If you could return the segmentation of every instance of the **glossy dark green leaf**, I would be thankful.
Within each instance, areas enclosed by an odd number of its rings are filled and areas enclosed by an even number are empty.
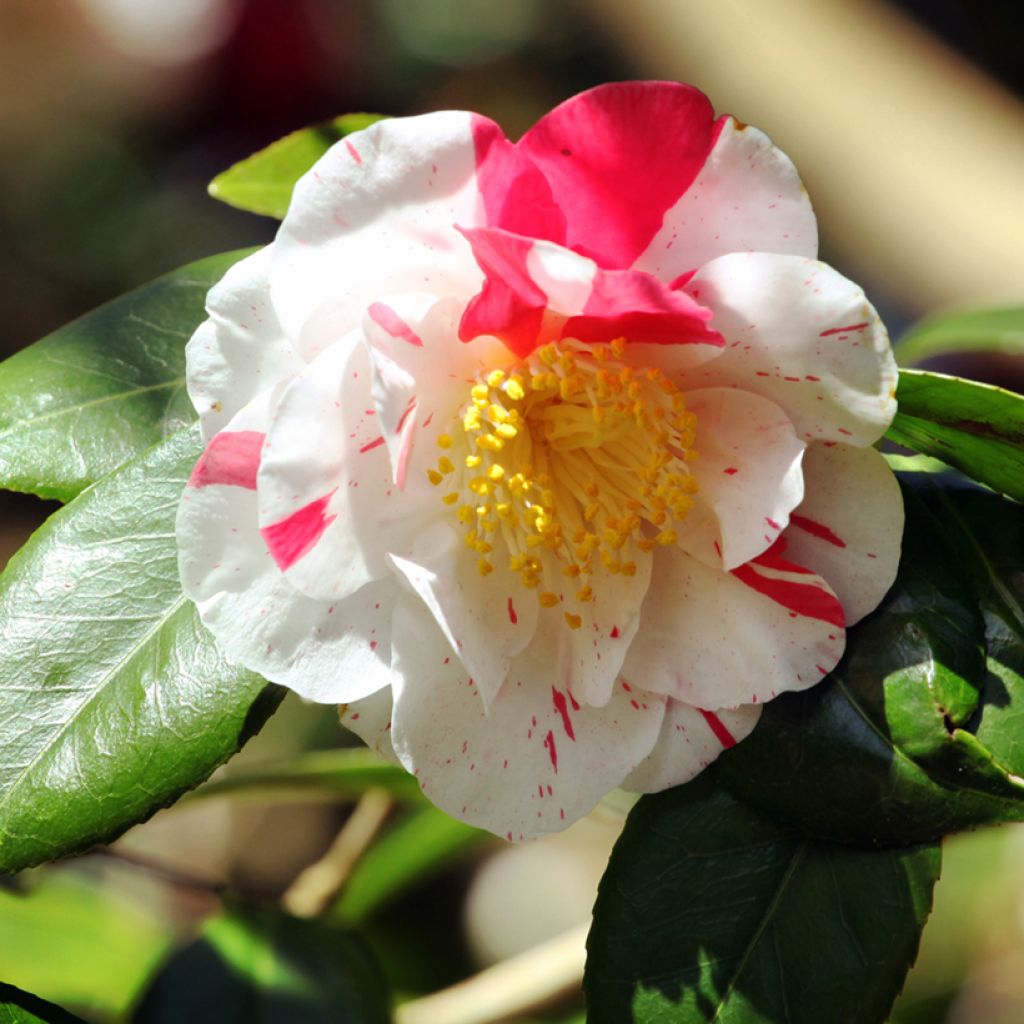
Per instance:
[[[891,441],[940,460],[978,481],[1019,501],[1024,501],[1024,396],[991,385],[923,371],[901,370],[898,391],[899,410],[886,436]]]
[[[939,313],[921,320],[903,336],[893,349],[901,365],[910,366],[930,358],[956,352],[994,352],[1007,355],[1024,355],[1024,307],[961,310]]]
[[[899,578],[880,608],[848,634],[847,654],[829,679],[803,693],[784,695],[767,705],[755,733],[719,761],[721,777],[733,793],[768,815],[818,837],[858,843],[902,844],[930,840],[955,831],[984,824],[1024,820],[1024,678],[1024,508],[995,496],[927,473],[904,477],[907,522]]]
[[[296,919],[269,908],[239,907],[207,922],[199,939],[172,958],[156,978],[132,1018],[138,1024],[306,1024],[386,1024],[390,1019],[389,998],[378,966],[355,934],[322,922]]]
[[[55,1005],[7,984],[0,983],[0,1024],[86,1024],[82,1019]]]
[[[882,1024],[916,953],[941,861],[937,845],[890,850],[859,850],[812,841],[761,816],[720,788],[711,772],[691,783],[641,800],[632,811],[600,887],[589,940],[585,982],[590,1024],[819,1024]]]
[[[337,141],[382,119],[383,115],[358,113],[343,115],[317,125],[294,132],[236,164],[216,177],[208,187],[211,196],[240,209],[282,220],[287,210],[295,183]]]
[[[358,862],[331,913],[356,925],[417,884],[466,857],[469,853],[495,841],[493,836],[452,818],[432,805],[425,804],[403,818],[375,843],[369,853]]]
[[[54,515],[12,560],[0,580],[0,871],[13,871],[111,838],[202,781],[238,748],[276,706],[280,691],[226,662],[179,586],[174,528],[177,500],[202,445],[193,425],[106,478]]]
[[[418,782],[412,775],[366,748],[350,748],[337,750],[308,752],[285,760],[251,765],[244,770],[227,774],[201,788],[189,797],[193,800],[226,795],[256,794],[264,798],[271,792],[294,794],[304,798],[319,794],[335,797],[356,799],[370,787],[383,788],[399,799],[421,802],[422,797]]]
[[[62,328],[0,364],[0,487],[64,501],[195,418],[184,384],[184,345],[203,317],[206,292],[245,252],[232,252],[197,261],[109,303]]]

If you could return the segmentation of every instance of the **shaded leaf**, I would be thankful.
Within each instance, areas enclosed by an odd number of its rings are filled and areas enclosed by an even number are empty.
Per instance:
[[[178,578],[174,523],[178,500],[188,474],[201,449],[198,428],[193,425],[111,475],[54,515],[12,560],[0,580],[0,871],[12,871],[110,839],[201,781],[244,742],[276,706],[281,691],[228,664],[182,594]]]
[[[95,310],[0,363],[0,487],[64,501],[196,418],[184,386],[184,344],[204,317],[205,294],[232,264],[252,250],[221,254],[189,264]]]
[[[858,850],[812,841],[762,817],[721,789],[710,771],[692,783],[640,800],[630,815],[600,887],[589,940],[585,984],[591,1024],[714,1022],[721,1024],[875,1024],[884,1021],[916,952],[940,865],[939,846],[918,846],[897,850]]]
[[[240,209],[282,220],[287,210],[295,183],[337,141],[382,119],[383,115],[358,113],[339,116],[331,120],[292,133],[236,164],[216,177],[208,187],[211,196]]]
[[[927,359],[956,352],[995,352],[1008,355],[1024,355],[1024,307],[1008,307],[942,312],[923,319],[907,332],[894,347],[895,354],[902,365],[913,365]]]
[[[371,851],[358,862],[331,912],[340,918],[356,925],[413,886],[465,857],[469,852],[495,840],[493,836],[450,817],[432,805],[423,805],[401,820],[372,846]]]
[[[265,1024],[386,1024],[390,1019],[389,999],[380,971],[371,955],[353,933],[317,921],[299,920],[269,908],[238,907],[206,923],[201,938],[174,956],[157,976],[132,1019],[139,1024],[251,1024],[254,1020]]]
[[[279,761],[272,761],[227,774],[209,783],[189,796],[191,800],[218,796],[252,794],[265,798],[268,792],[286,792],[306,798],[316,793],[354,800],[371,787],[384,789],[397,798],[419,802],[423,800],[417,779],[401,768],[384,760],[376,753],[366,748],[348,748],[336,750],[309,752]]]
[[[82,1020],[62,1008],[7,984],[0,983],[0,1024],[86,1024]]]
[[[767,705],[755,733],[719,761],[722,780],[733,793],[770,817],[796,826],[811,836],[857,843],[903,844],[926,841],[968,827],[1024,819],[1024,745],[1020,741],[1024,694],[1024,509],[990,493],[957,485],[930,474],[912,474],[902,479],[907,515],[903,555],[897,581],[878,611],[849,632],[846,654],[830,678],[804,693],[783,695]]]
[[[1024,500],[1024,396],[991,385],[923,371],[901,370],[897,395],[899,410],[886,435],[889,440],[942,461],[960,470],[971,478],[1020,501]]]

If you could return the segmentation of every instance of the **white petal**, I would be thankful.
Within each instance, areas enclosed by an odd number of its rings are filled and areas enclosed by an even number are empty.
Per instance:
[[[293,337],[299,337],[306,322],[329,295],[337,335],[357,326],[365,308],[381,295],[418,290],[468,300],[483,282],[465,239],[454,230],[454,225],[472,226],[483,222],[483,209],[476,182],[476,158],[470,113],[444,112],[382,121],[337,143],[298,183],[276,242],[271,276],[273,300],[282,324]],[[307,359],[316,353],[317,342],[305,337]]]
[[[695,777],[724,751],[750,734],[760,717],[762,705],[743,705],[734,709],[721,709],[716,712],[705,711],[680,701],[669,699],[660,735],[651,753],[625,780],[622,788],[636,792],[651,793],[684,783]]]
[[[342,603],[317,602],[294,591],[268,553],[258,532],[255,481],[259,447],[247,443],[259,438],[270,422],[272,406],[264,395],[236,414],[228,429],[212,441],[183,495],[177,522],[180,573],[185,594],[196,603],[201,618],[230,659],[292,689],[307,698],[332,703],[358,699],[390,684],[391,613],[397,589],[390,579],[366,587]],[[239,464],[242,457],[254,462],[245,472]],[[241,455],[230,459],[232,444]]]
[[[722,120],[720,133],[699,176],[665,216],[663,226],[634,266],[669,282],[726,253],[754,251],[792,254],[814,258],[817,254],[817,227],[811,204],[792,162],[763,132],[727,117]]]
[[[903,502],[898,483],[882,455],[874,449],[818,443],[810,446],[804,459],[805,499],[795,511],[784,535],[787,557],[812,569],[829,582],[844,606],[848,626],[858,621],[877,606],[895,579],[900,555],[904,518]]]
[[[806,445],[797,438],[791,422],[776,404],[751,392],[726,388],[707,388],[686,393],[686,408],[697,417],[697,433],[694,447],[699,456],[689,465],[699,485],[695,505],[680,530],[680,547],[710,565],[731,569],[748,561],[772,545],[788,523],[790,511],[798,505],[804,493],[801,460]]]
[[[882,435],[894,416],[897,372],[885,328],[860,288],[824,264],[794,256],[757,253],[725,255],[703,266],[685,289],[715,311],[711,324],[725,336],[726,346],[719,357],[685,374],[687,388],[717,385],[736,386],[768,397],[786,411],[801,438],[832,440],[864,446],[872,443]]]
[[[764,702],[785,691],[805,689],[818,681],[839,662],[844,646],[843,609],[832,592],[818,576],[780,561],[771,551],[730,573],[713,569],[671,546],[656,551],[653,577],[643,609],[640,628],[626,658],[621,675],[643,687],[710,710]]]
[[[515,660],[508,681],[486,715],[480,697],[437,629],[401,600],[395,616],[395,668],[399,679],[395,688],[392,740],[402,763],[417,776],[426,795],[449,814],[514,841],[524,840],[565,828],[586,813],[648,754],[660,730],[665,699],[653,695],[639,702],[619,686],[605,708],[577,706],[549,665],[526,653]]]
[[[508,557],[491,559],[493,570],[484,577],[477,569],[478,555],[468,549],[455,529],[445,523],[437,523],[420,534],[408,559],[392,556],[391,561],[413,591],[424,603],[450,646],[450,652],[474,681],[485,708],[489,708],[505,680],[512,657],[523,649],[533,637],[537,621],[538,605],[535,594],[525,591],[516,575],[507,568]]]
[[[201,324],[186,346],[186,373],[190,398],[198,412],[203,439],[208,441],[258,394],[299,372],[304,364],[281,328],[270,301],[268,275],[272,246],[268,246],[232,266],[208,295],[206,305],[209,318]]]
[[[389,575],[388,551],[405,551],[420,523],[409,519],[411,498],[395,487],[387,450],[370,393],[372,375],[369,357],[359,331],[330,347],[284,390],[268,433],[258,479],[259,519],[264,541],[291,584],[308,596],[339,601],[364,585]]]
[[[363,740],[367,747],[373,750],[388,761],[401,766],[391,742],[392,712],[393,704],[391,686],[386,686],[367,697],[340,705],[339,710],[339,719],[344,726]]]

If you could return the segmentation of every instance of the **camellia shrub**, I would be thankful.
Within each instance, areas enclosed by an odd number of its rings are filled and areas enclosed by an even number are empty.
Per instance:
[[[11,873],[106,842],[203,781],[269,718],[286,689],[340,709],[341,720],[381,761],[363,785],[390,778],[460,821],[516,843],[567,828],[618,788],[638,795],[597,897],[584,982],[590,1021],[884,1021],[917,950],[946,833],[1024,817],[1017,693],[1024,685],[1023,398],[988,385],[897,367],[886,330],[861,288],[818,260],[816,217],[793,164],[762,131],[715,113],[699,90],[671,82],[606,84],[564,102],[513,144],[492,120],[462,111],[392,119],[355,115],[288,137],[219,176],[216,197],[282,221],[271,246],[194,263],[100,309],[0,364],[0,485],[65,502],[0,576],[0,869]],[[387,1020],[390,1002],[371,961],[353,938],[345,970],[323,981],[339,1017],[293,1015],[280,1020]],[[237,908],[208,935],[282,935],[315,958],[321,926],[253,907]],[[137,1019],[160,1020],[160,999],[188,976],[183,960],[155,980]],[[12,989],[13,1020],[65,1019]]]

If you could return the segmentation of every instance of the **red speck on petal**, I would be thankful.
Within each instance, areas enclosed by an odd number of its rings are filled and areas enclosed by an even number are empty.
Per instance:
[[[575,741],[575,736],[566,700],[565,695],[552,686],[553,701],[555,709],[561,717],[564,730],[569,739]]]
[[[542,744],[548,749],[553,770],[557,773],[558,767],[558,758],[555,740],[553,735],[553,731],[549,730]]]
[[[518,622],[518,618],[513,603],[513,598],[509,595],[507,602],[508,615],[511,623],[515,626]]]
[[[609,636],[613,639],[619,638],[620,632],[618,626],[613,626]]]
[[[739,471],[737,467],[728,467],[723,470],[723,474],[730,475],[735,475]]]

